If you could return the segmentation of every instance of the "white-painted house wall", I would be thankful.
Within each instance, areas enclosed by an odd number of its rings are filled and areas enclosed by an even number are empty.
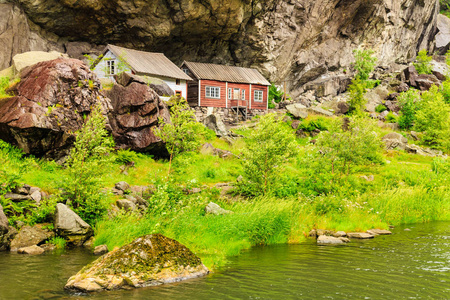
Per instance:
[[[97,65],[94,69],[94,71],[97,75],[99,79],[109,79],[115,81],[113,77],[114,74],[110,75],[106,74],[107,66],[106,61],[111,60],[115,61],[116,68],[116,72],[118,72],[117,68],[119,61],[115,55],[111,51],[107,51],[107,52],[102,59]],[[178,86],[176,83],[177,80],[173,78],[162,76],[150,74],[136,74],[138,75],[147,76],[160,79],[166,83],[174,92],[181,91],[181,96],[185,98],[187,97],[187,84],[186,80],[180,79]],[[131,70],[125,66],[124,72],[131,73]]]
[[[107,69],[107,65],[106,61],[110,60],[114,60],[115,62],[116,70],[115,70],[117,74],[119,71],[117,68],[119,64],[119,60],[117,58],[111,51],[107,51],[107,52],[102,59],[96,66],[94,69],[94,71],[97,75],[99,79],[110,79],[114,81],[113,74],[109,75],[106,73]],[[124,68],[124,71],[131,74],[131,70],[127,67],[122,64],[122,68]]]

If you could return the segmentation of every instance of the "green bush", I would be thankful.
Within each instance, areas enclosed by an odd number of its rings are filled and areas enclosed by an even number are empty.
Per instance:
[[[269,114],[261,118],[259,122],[246,141],[246,147],[242,151],[244,174],[245,181],[240,185],[242,189],[247,194],[252,194],[254,195],[270,193],[279,175],[283,169],[283,165],[291,159],[297,152],[297,145],[295,141],[295,137],[285,123],[272,114]]]
[[[377,58],[373,56],[374,52],[373,50],[363,50],[359,49],[353,51],[355,59],[354,67],[357,72],[355,79],[359,80],[363,83],[367,81],[368,81],[370,73],[374,70],[374,68],[376,65]]]
[[[417,107],[417,104],[420,100],[420,94],[417,90],[411,89],[406,92],[401,93],[398,97],[398,102],[400,106],[401,112],[398,122],[400,129],[410,129],[414,124]]]
[[[359,78],[358,77],[354,79],[353,80],[348,89],[350,97],[349,98],[349,113],[355,115],[362,115],[364,111],[367,100],[364,96],[366,92],[366,88],[363,81]]]
[[[307,132],[310,132],[318,129],[321,131],[327,131],[330,123],[329,119],[328,119],[324,117],[319,117],[317,118],[313,118],[302,121],[297,129],[301,129]]]
[[[427,53],[428,53],[426,49],[422,49],[424,50],[419,51],[418,55],[416,59],[417,62],[413,64],[419,74],[431,74],[432,72],[432,67],[430,63],[432,61],[432,57],[427,55]]]
[[[385,118],[388,123],[397,123],[398,121],[398,117],[396,116],[391,112],[389,112]]]
[[[136,162],[138,158],[138,155],[133,151],[126,149],[128,150],[118,150],[116,154],[116,162],[120,164],[127,165],[128,165],[132,164]]]
[[[418,110],[416,114],[416,120],[415,127],[417,131],[423,131],[423,140],[426,144],[434,146],[443,146],[450,138],[450,106],[446,104],[442,95],[440,94],[437,86],[433,86],[430,90],[422,94],[422,99]]]
[[[377,113],[381,113],[387,110],[387,107],[384,105],[382,104],[380,104],[376,106],[375,110]]]
[[[102,187],[101,178],[105,172],[105,165],[111,162],[111,157],[110,152],[114,144],[105,127],[106,120],[102,113],[100,103],[93,108],[88,119],[81,129],[76,135],[76,140],[74,145],[66,162],[67,167],[64,178],[60,184],[63,191],[62,200],[67,202],[87,223],[94,224],[98,218],[106,212],[106,203],[104,202],[105,194],[98,192]]]

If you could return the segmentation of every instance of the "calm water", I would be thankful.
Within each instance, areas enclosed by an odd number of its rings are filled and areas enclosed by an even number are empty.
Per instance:
[[[401,228],[395,228],[393,236],[382,236],[366,241],[356,241],[344,246],[318,246],[312,242],[296,245],[285,245],[253,248],[240,256],[231,259],[229,264],[217,272],[206,277],[176,284],[125,291],[104,292],[90,296],[83,296],[64,293],[63,287],[68,278],[96,257],[82,250],[36,256],[27,256],[0,252],[0,299],[81,299],[85,300],[108,299],[319,299],[450,299],[450,222],[436,222],[410,226],[411,231],[405,231]]]

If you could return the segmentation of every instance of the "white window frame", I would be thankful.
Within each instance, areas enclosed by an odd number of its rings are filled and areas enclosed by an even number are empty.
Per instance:
[[[263,102],[263,97],[264,93],[263,90],[254,90],[254,101],[257,102]]]
[[[245,89],[241,89],[241,100],[246,100],[245,93]]]
[[[220,87],[210,86],[206,86],[205,89],[205,97],[207,98],[216,99],[220,99]]]
[[[232,88],[228,88],[228,99],[232,100],[232,98],[233,92],[231,91],[233,91]]]
[[[114,59],[110,59],[105,61],[106,69],[106,75],[111,76],[116,74],[116,61]]]

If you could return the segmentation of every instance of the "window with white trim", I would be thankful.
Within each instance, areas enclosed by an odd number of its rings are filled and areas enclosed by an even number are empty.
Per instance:
[[[262,102],[263,100],[263,91],[261,90],[254,90],[254,101],[258,102]]]
[[[106,60],[106,75],[114,75],[116,70],[115,64],[115,60]]]
[[[205,94],[206,98],[220,99],[220,87],[218,87],[206,86],[206,92]]]
[[[228,88],[228,99],[232,99],[232,88]]]
[[[245,89],[242,89],[241,92],[241,100],[245,100]]]

